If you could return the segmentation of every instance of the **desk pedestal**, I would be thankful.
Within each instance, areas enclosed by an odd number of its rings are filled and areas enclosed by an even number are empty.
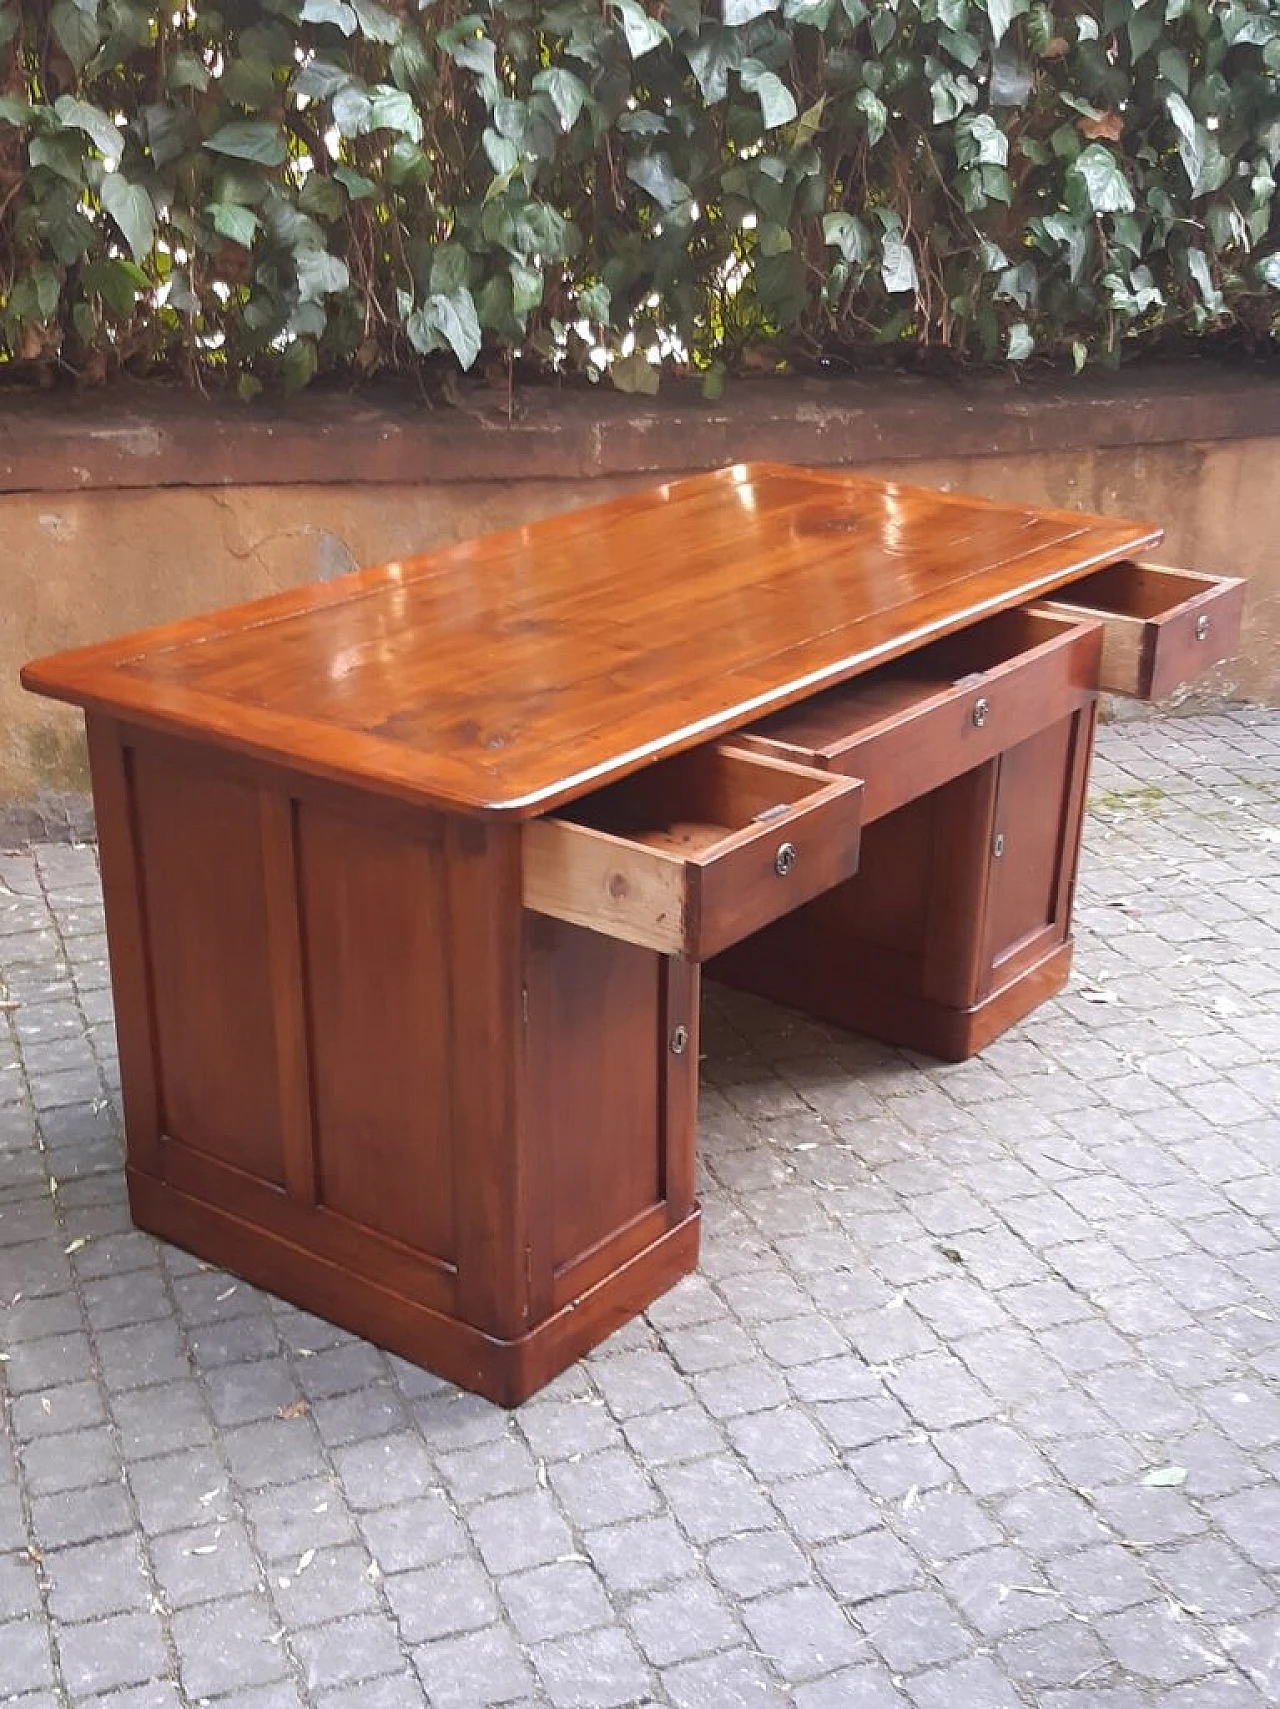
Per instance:
[[[1094,724],[1092,696],[1086,705],[1007,751],[865,826],[857,876],[713,960],[707,970],[716,978],[856,1031],[953,1061],[969,1057],[1064,987],[1071,963],[1070,917]]]
[[[693,1191],[699,985],[697,966],[522,910],[519,829],[419,809],[91,717],[90,741],[121,1057],[131,1207],[138,1224],[502,1404],[515,1405],[673,1284],[697,1262],[699,1217]]]

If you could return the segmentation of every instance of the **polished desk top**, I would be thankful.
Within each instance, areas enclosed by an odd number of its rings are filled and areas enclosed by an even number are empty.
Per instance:
[[[994,612],[1048,592],[1158,540],[1152,525],[979,500],[834,473],[750,463],[677,481],[633,496],[32,664],[22,674],[29,688],[88,708],[403,797],[464,812],[531,816],[656,759],[732,729]]]

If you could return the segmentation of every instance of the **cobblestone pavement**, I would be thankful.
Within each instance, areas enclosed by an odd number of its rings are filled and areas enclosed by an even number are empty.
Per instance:
[[[0,859],[0,1703],[158,1709],[213,1701],[224,1709],[669,1705],[677,1709],[1005,1709],[1249,1709],[1280,1698],[1280,714],[1238,713],[1111,726],[1103,732],[1080,903],[1078,969],[1070,992],[969,1065],[941,1068],[723,993],[710,997],[702,1144],[706,1230],[702,1270],[514,1416],[503,1413],[130,1229],[124,1199],[104,943],[93,851],[53,845]]]

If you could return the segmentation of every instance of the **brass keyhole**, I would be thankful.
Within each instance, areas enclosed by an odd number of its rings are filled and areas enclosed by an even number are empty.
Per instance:
[[[671,1053],[678,1056],[683,1054],[688,1046],[689,1038],[688,1028],[682,1024],[677,1026],[673,1031],[670,1042]]]
[[[793,870],[797,857],[797,850],[791,842],[784,842],[779,846],[774,861],[775,871],[779,877],[785,878]]]
[[[1005,847],[1005,837],[1003,832],[997,832],[994,838],[993,845],[993,857],[997,859],[1002,858]]]
[[[1194,633],[1197,641],[1204,641],[1209,637],[1211,626],[1210,619],[1207,614],[1202,614],[1196,620]]]
[[[972,709],[972,722],[975,727],[981,728],[986,724],[989,711],[989,701],[983,696],[975,702]]]

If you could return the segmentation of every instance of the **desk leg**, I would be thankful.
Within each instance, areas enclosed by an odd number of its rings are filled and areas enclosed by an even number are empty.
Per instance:
[[[699,1231],[691,1179],[696,1103],[698,969],[523,913],[519,828],[434,813],[95,719],[90,734],[121,1058],[131,1204],[137,1224],[503,1404],[514,1405],[695,1266]],[[676,1028],[687,1028],[683,1051],[669,1050]]]
[[[708,964],[709,975],[860,1032],[946,1059],[961,1060],[975,1053],[1064,987],[1071,964],[1070,917],[1094,724],[1092,705],[864,828],[859,872],[851,879]]]

